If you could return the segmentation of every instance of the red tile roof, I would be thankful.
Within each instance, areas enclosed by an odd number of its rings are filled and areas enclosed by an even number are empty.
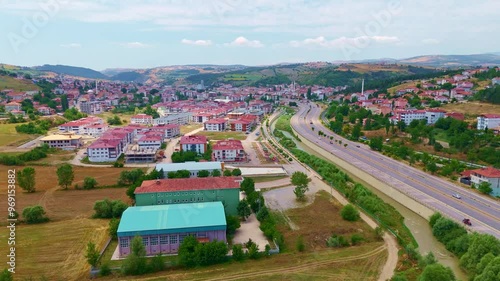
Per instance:
[[[500,118],[500,114],[481,114],[483,115],[479,115],[486,118],[493,119]]]
[[[242,142],[239,140],[221,140],[214,144],[212,150],[243,150]]]
[[[487,167],[485,168],[484,168],[473,170],[472,171],[473,174],[477,174],[488,178],[500,178],[500,170],[496,169],[492,167]]]
[[[164,192],[180,191],[203,190],[226,189],[233,189],[240,188],[241,177],[209,177],[205,178],[185,178],[173,179],[151,180],[147,180],[142,182],[141,186],[136,189],[134,193],[137,194],[145,193]]]
[[[207,142],[207,138],[206,136],[196,135],[191,135],[189,136],[183,136],[180,141],[180,144],[206,144]]]

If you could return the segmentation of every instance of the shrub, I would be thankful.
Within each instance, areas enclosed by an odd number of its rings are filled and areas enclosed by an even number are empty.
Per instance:
[[[45,215],[46,213],[41,205],[35,205],[33,206],[29,206],[23,209],[23,210],[22,214],[25,220],[28,224],[33,224],[46,222],[49,220]]]
[[[330,247],[345,247],[349,246],[349,243],[346,238],[342,236],[332,235],[327,241],[327,246]]]
[[[109,265],[110,264],[106,262],[102,264],[100,269],[99,274],[101,276],[107,276],[111,274],[111,269]]]
[[[232,256],[234,260],[238,261],[242,261],[244,259],[245,255],[243,251],[243,247],[241,245],[237,244],[234,244],[232,248]]]
[[[359,220],[360,216],[359,212],[352,204],[348,204],[344,206],[341,211],[341,215],[344,220],[351,221],[355,221]]]
[[[360,244],[363,240],[364,242],[364,237],[362,235],[358,234],[353,234],[351,237],[351,243],[353,246],[356,245]]]
[[[296,247],[297,251],[302,252],[305,250],[305,244],[302,236],[299,236],[297,239],[296,243]]]
[[[93,208],[95,212],[93,216],[95,218],[117,218],[121,217],[122,213],[128,208],[127,204],[120,200],[114,200],[112,201],[108,199],[103,199],[105,200],[96,201]]]
[[[165,258],[160,254],[158,254],[153,257],[150,262],[150,268],[152,272],[157,272],[161,271],[165,269]]]
[[[258,247],[254,242],[248,249],[248,257],[251,259],[256,259],[260,258],[260,255]]]
[[[87,190],[96,188],[97,186],[97,181],[92,177],[85,177],[84,180],[83,188]]]

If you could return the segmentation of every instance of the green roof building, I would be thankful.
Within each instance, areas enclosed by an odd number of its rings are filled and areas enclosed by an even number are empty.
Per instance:
[[[155,255],[161,253],[177,253],[178,249],[184,238],[190,235],[197,237],[200,242],[206,242],[216,240],[226,242],[226,222],[224,208],[221,202],[205,202],[203,203],[193,203],[151,206],[129,207],[123,214],[117,231],[119,242],[119,255],[122,257],[129,255],[131,241],[136,235],[141,236],[146,249],[147,255]]]

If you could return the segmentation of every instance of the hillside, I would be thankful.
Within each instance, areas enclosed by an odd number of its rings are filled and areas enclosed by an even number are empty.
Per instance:
[[[108,79],[120,81],[143,82],[146,80],[147,80],[147,78],[148,77],[140,73],[134,71],[130,71],[128,72],[122,72],[115,75]]]
[[[32,68],[40,71],[44,71],[53,72],[59,74],[63,74],[78,77],[93,79],[109,79],[109,77],[97,71],[87,68],[70,66],[62,65],[45,65],[41,66],[37,66]]]
[[[10,76],[6,76],[0,75],[0,91],[3,90],[8,89],[12,89],[17,92],[36,90],[40,90],[41,89],[30,80],[24,79],[17,79]]]
[[[500,65],[500,55],[496,54],[476,54],[472,55],[433,55],[419,56],[401,60],[397,61],[400,63],[429,66],[446,67],[474,66],[481,65],[487,66]]]

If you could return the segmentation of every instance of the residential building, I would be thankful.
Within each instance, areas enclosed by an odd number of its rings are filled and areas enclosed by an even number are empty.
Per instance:
[[[203,123],[205,132],[206,131],[209,131],[222,132],[226,130],[226,126],[227,122],[224,118],[215,118],[217,119],[212,119],[207,121],[204,123]]]
[[[230,140],[222,140],[215,143],[212,148],[212,161],[231,162],[243,162],[247,160],[247,156],[245,152],[242,144],[240,140],[228,139]]]
[[[136,206],[145,206],[189,203],[212,202],[218,201],[222,202],[228,215],[237,215],[237,206],[239,202],[239,190],[242,177],[208,177],[206,178],[181,178],[169,179],[147,180],[143,181],[141,185],[135,191]]]
[[[99,139],[90,145],[87,149],[87,154],[89,158],[89,161],[94,162],[109,162],[116,161],[123,152],[123,147],[121,142],[117,139]]]
[[[497,78],[493,78],[492,81],[492,85],[500,85],[500,77],[495,77]]]
[[[428,109],[425,114],[426,115],[427,123],[428,124],[435,124],[440,118],[444,118],[446,113],[446,111],[439,109]]]
[[[489,194],[496,197],[500,195],[500,170],[496,169],[492,167],[485,167],[487,168],[475,169],[477,170],[472,170],[470,175],[471,177],[471,183],[475,184],[476,188],[483,182],[489,182],[492,189],[492,192]]]
[[[197,203],[169,205],[130,207],[125,210],[121,218],[117,233],[119,243],[118,252],[120,257],[124,257],[131,253],[131,241],[137,235],[141,236],[143,244],[145,245],[146,255],[169,254],[176,254],[183,240],[189,235],[194,236],[201,242],[207,242],[216,240],[226,242],[226,222],[223,204],[220,202],[207,202],[203,203]]]
[[[191,135],[189,136],[185,136],[181,137],[180,144],[181,151],[191,151],[196,152],[199,154],[204,154],[207,149],[207,138],[206,136],[196,135]]]
[[[22,110],[21,109],[21,104],[16,102],[10,102],[5,105],[5,112],[18,111]]]
[[[65,150],[71,150],[79,148],[82,146],[82,136],[78,135],[70,134],[53,134],[55,135],[51,135],[41,138],[40,140],[43,144],[47,144],[48,146]]]
[[[224,167],[224,163],[216,161],[212,161],[208,162],[196,162],[174,163],[163,163],[157,164],[155,169],[158,171],[163,171],[165,178],[168,178],[168,172],[175,172],[181,170],[188,170],[190,173],[190,177],[197,177],[199,171],[205,170],[211,173],[216,170],[222,174]]]
[[[477,130],[484,130],[487,128],[492,128],[500,126],[500,114],[484,114],[477,117],[478,122],[477,125]]]
[[[146,135],[140,138],[137,143],[140,148],[153,149],[157,150],[158,149],[160,148],[163,141],[163,134],[159,135],[161,136],[155,135]]]
[[[192,114],[192,113],[188,112],[185,112],[181,113],[163,116],[152,120],[154,125],[177,124],[180,125],[188,124],[191,118]]]
[[[136,144],[134,145],[128,145],[124,153],[125,157],[125,162],[128,163],[151,163],[155,161],[158,148],[154,147],[140,147],[140,146]]]
[[[138,114],[131,117],[131,124],[151,125],[153,124],[153,117],[149,115],[145,114]]]
[[[408,125],[414,120],[422,120],[427,119],[426,112],[425,110],[405,110],[397,112],[396,113],[395,118],[396,116],[397,121],[401,121],[405,122],[406,125]]]

